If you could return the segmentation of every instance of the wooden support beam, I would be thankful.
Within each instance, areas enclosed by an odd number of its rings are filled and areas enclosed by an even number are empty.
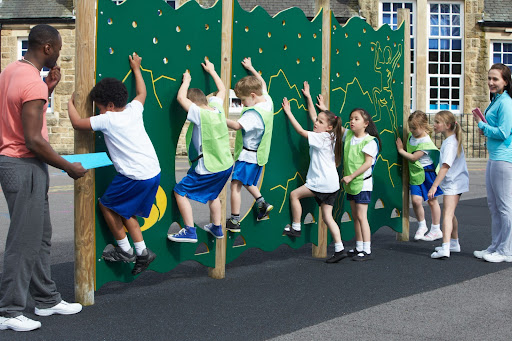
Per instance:
[[[404,41],[403,45],[404,57],[404,74],[403,85],[404,89],[403,98],[403,141],[407,137],[408,131],[406,123],[410,114],[410,95],[411,91],[410,86],[410,64],[411,66],[410,55],[411,48],[410,41],[410,9],[398,9],[398,22],[402,22],[404,26]],[[407,160],[402,157],[402,210],[401,214],[402,222],[402,233],[397,233],[397,241],[409,241],[409,169]]]
[[[229,89],[231,88],[232,60],[233,15],[234,9],[234,0],[223,0],[222,5],[222,31],[221,54],[221,61],[220,76],[227,90],[224,100],[224,109],[226,117],[229,115]],[[226,185],[219,195],[222,207],[221,210],[222,213],[221,220],[223,227],[224,238],[216,240],[216,245],[215,268],[209,268],[208,273],[210,277],[217,279],[225,278],[225,273],[227,237],[226,226],[224,226],[226,221],[227,201],[227,192]]]
[[[83,178],[75,181],[74,194],[75,269],[75,299],[83,305],[94,305],[95,273],[95,239],[94,228],[95,224],[94,177],[94,171],[90,170]],[[88,99],[88,94],[95,81],[95,53],[96,1],[84,0],[76,0],[76,37],[75,104],[82,118],[93,116],[93,105]],[[74,150],[76,154],[89,153],[94,152],[94,134],[90,132],[75,131]]]
[[[331,39],[331,19],[330,0],[315,0],[315,8],[317,13],[323,7],[322,22],[322,65],[321,86],[321,90],[326,106],[329,107],[330,103],[330,61]],[[316,258],[325,258],[327,255],[327,227],[323,221],[321,211],[319,211],[318,224],[318,245],[313,245],[312,250],[312,256]]]

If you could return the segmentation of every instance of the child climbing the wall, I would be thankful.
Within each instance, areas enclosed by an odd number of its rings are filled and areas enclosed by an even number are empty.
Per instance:
[[[243,66],[252,74],[241,79],[236,83],[234,91],[244,106],[239,121],[227,120],[228,127],[232,129],[237,130],[234,155],[236,160],[231,183],[231,216],[226,223],[227,230],[234,232],[240,232],[241,189],[243,185],[255,199],[258,208],[257,221],[268,219],[268,214],[274,207],[265,201],[257,186],[263,167],[267,162],[269,157],[273,126],[273,102],[267,91],[267,87],[265,81],[252,65],[251,58],[245,58],[242,62]]]
[[[205,204],[208,203],[212,222],[202,228],[218,239],[224,236],[221,224],[221,203],[218,197],[232,172],[233,159],[231,155],[229,143],[229,135],[223,108],[223,100],[225,96],[226,90],[212,63],[205,57],[205,61],[201,64],[204,69],[213,79],[218,90],[217,94],[208,100],[202,90],[195,88],[190,88],[191,76],[189,72],[184,72],[182,83],[177,95],[178,102],[187,113],[187,119],[190,123],[189,129],[187,133],[187,149],[189,153],[189,157],[198,155],[191,160],[192,166],[185,177],[174,187],[174,194],[185,226],[177,233],[168,235],[168,239],[175,242],[188,242],[193,243],[197,242],[197,234],[194,225],[192,208],[189,199]]]
[[[439,151],[432,141],[429,135],[431,131],[426,114],[424,112],[417,110],[409,116],[408,120],[409,132],[406,145],[407,151],[403,149],[403,142],[399,137],[396,141],[397,149],[399,154],[409,162],[409,178],[411,196],[413,208],[419,225],[413,240],[419,240],[432,241],[442,238],[442,233],[440,227],[441,210],[438,201],[436,197],[443,194],[441,188],[437,189],[434,198],[428,199],[428,193],[436,177],[436,169],[439,159]],[[425,214],[423,206],[423,201],[427,201],[430,207],[432,219],[431,230],[426,234],[428,230],[425,219]]]
[[[434,252],[430,255],[432,259],[444,259],[449,258],[451,252],[460,252],[460,246],[458,238],[458,223],[455,213],[456,208],[462,194],[469,191],[469,175],[465,159],[464,150],[462,144],[462,130],[454,115],[449,111],[440,111],[435,115],[434,126],[435,133],[441,133],[445,138],[442,144],[440,152],[440,162],[441,167],[434,182],[431,187],[428,193],[428,199],[434,199],[439,186],[443,191],[443,241],[442,246],[436,247]]]
[[[90,96],[99,110],[100,115],[81,119],[74,105],[73,96],[68,103],[68,109],[69,117],[74,129],[100,131],[104,134],[105,142],[115,168],[118,173],[99,200],[99,206],[108,225],[110,230],[117,242],[117,246],[107,245],[102,255],[105,260],[111,262],[136,262],[131,274],[136,275],[145,270],[156,257],[155,253],[146,247],[136,216],[149,217],[160,182],[160,165],[154,148],[144,126],[143,115],[144,104],[146,97],[146,87],[140,70],[142,58],[134,52],[129,58],[129,63],[135,79],[136,97],[127,105],[128,92],[124,84],[119,80],[112,78],[105,78],[98,82],[90,92]],[[131,246],[125,231],[125,226],[134,243],[135,254]]]
[[[355,249],[350,250],[346,253],[355,261],[364,261],[374,259],[371,250],[371,232],[367,216],[368,205],[371,200],[371,195],[373,188],[372,172],[380,149],[381,143],[377,128],[370,115],[365,109],[357,108],[350,113],[350,129],[344,129],[343,137],[344,145],[344,175],[341,180],[347,195],[347,199],[350,203],[354,225],[356,240],[356,244]]]
[[[337,169],[341,162],[342,138],[342,126],[341,119],[328,110],[323,110],[317,115],[311,96],[308,83],[304,82],[303,94],[307,101],[309,115],[314,124],[313,132],[304,130],[291,112],[289,100],[285,97],[282,104],[283,110],[297,133],[308,140],[309,146],[310,162],[305,184],[292,191],[290,195],[290,203],[292,214],[292,224],[285,227],[283,234],[292,237],[301,237],[301,224],[302,208],[300,202],[302,198],[314,197],[320,207],[324,221],[328,227],[335,243],[335,252],[330,258],[326,259],[326,263],[336,263],[347,257],[341,238],[340,230],[332,215],[333,207],[340,187]]]

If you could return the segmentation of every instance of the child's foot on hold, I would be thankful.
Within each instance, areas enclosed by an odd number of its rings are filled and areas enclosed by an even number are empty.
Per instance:
[[[297,230],[293,229],[291,225],[289,224],[287,224],[284,229],[283,234],[284,235],[291,237],[300,237],[301,235],[301,230]]]
[[[175,242],[185,242],[196,243],[197,241],[196,227],[188,227],[186,228],[182,228],[178,233],[174,234],[168,234],[168,239]]]
[[[432,253],[431,256],[432,259],[446,259],[450,257],[450,251],[446,251],[445,249],[441,247],[441,249]]]
[[[336,252],[329,258],[324,261],[327,263],[336,263],[347,257],[347,253],[345,250],[341,250],[343,251]]]
[[[137,256],[135,265],[133,269],[132,270],[132,275],[136,275],[147,269],[150,263],[156,258],[156,254],[148,248],[147,248],[143,250],[141,255]]]
[[[443,235],[441,230],[432,231],[432,230],[426,234],[422,239],[422,240],[427,241],[434,241],[442,238],[443,236]]]
[[[361,251],[352,257],[353,262],[354,261],[363,261],[372,260],[373,258],[373,256],[370,252],[369,254],[364,251]]]
[[[231,232],[240,232],[240,222],[236,220],[232,219],[227,219],[226,224],[226,230],[227,230]]]
[[[273,205],[270,204],[266,202],[263,202],[262,204],[258,206],[258,212],[257,221],[259,221],[269,219],[269,212],[273,209]]]
[[[215,225],[211,223],[204,226],[203,229],[211,234],[216,238],[219,239],[224,237],[221,225],[215,226]]]
[[[133,251],[133,247],[127,252],[123,251],[119,246],[115,246],[111,244],[108,244],[105,248],[102,254],[102,258],[107,261],[113,262],[117,262],[120,261],[128,263],[129,262],[134,262],[136,259],[136,255]]]
[[[419,240],[423,240],[426,232],[427,234],[428,228],[426,227],[419,227],[415,234],[414,239],[415,241]]]
[[[461,252],[460,244],[458,244],[455,246],[450,245],[450,252]],[[440,251],[442,248],[442,246],[437,246],[439,247],[435,247],[435,251]]]

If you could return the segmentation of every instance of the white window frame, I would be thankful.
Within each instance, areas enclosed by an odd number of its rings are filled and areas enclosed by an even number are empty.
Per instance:
[[[412,27],[412,33],[410,38],[414,40],[414,46],[410,46],[413,51],[413,58],[411,62],[412,67],[410,85],[411,83],[411,91],[410,96],[411,100],[410,107],[412,113],[416,108],[416,87],[417,67],[416,63],[417,59],[417,38],[416,40],[417,32],[416,21],[417,16],[416,14],[417,8],[415,0],[406,0],[402,1],[392,0],[384,1],[386,0],[381,0],[379,3],[379,13],[378,17],[379,21],[379,27],[384,25],[383,18],[384,11],[383,7],[383,3],[390,3],[392,7],[394,3],[395,4],[401,4],[402,8],[406,8],[402,5],[408,3],[412,4],[412,7],[410,23]],[[395,13],[393,9],[391,9],[391,14]],[[394,25],[392,21],[391,27],[393,28]]]
[[[490,45],[490,54],[491,58],[490,59],[490,63],[489,67],[496,63],[495,61],[494,63],[494,55],[495,53],[499,53],[501,55],[501,59],[500,63],[503,63],[503,44],[511,44],[512,46],[512,40],[491,40]],[[494,49],[494,44],[497,43],[502,44],[502,51],[500,52],[495,52]],[[512,70],[512,63],[508,64],[504,64],[510,67]],[[508,53],[506,53],[512,55],[512,51]]]
[[[23,41],[27,41],[28,44],[28,37],[18,37],[17,46],[17,58],[18,60],[23,59]],[[54,111],[54,90],[49,98],[49,103],[47,109],[47,113],[53,113]],[[45,71],[44,69],[39,72],[43,81],[48,75],[49,71]]]
[[[430,86],[430,79],[431,75],[436,77],[440,80],[442,78],[449,78],[451,83],[446,86],[442,86],[448,88],[449,94],[449,99],[448,110],[455,114],[459,114],[463,113],[464,99],[464,69],[465,65],[464,54],[464,45],[465,41],[464,32],[464,21],[465,9],[464,2],[444,0],[446,1],[428,1],[428,10],[427,17],[428,23],[427,28],[428,32],[427,43],[427,78],[426,82],[427,90],[427,113],[431,114],[444,109],[441,109],[441,101],[439,98],[439,93],[442,87],[439,83],[435,86]],[[429,43],[431,39],[447,39],[451,41],[454,36],[442,36],[440,31],[438,36],[431,35],[431,20],[430,11],[431,5],[439,5],[439,9],[443,5],[460,5],[460,11],[459,15],[460,23],[460,31],[461,49],[459,50],[446,49],[444,50],[439,47],[437,51],[441,51],[449,52],[451,57],[452,52],[461,52],[461,75],[453,75],[451,72],[447,74],[440,74],[440,67],[437,74],[431,74],[429,69],[430,63],[429,56],[431,51],[436,51],[436,50],[430,50]],[[459,105],[458,109],[452,109],[452,93],[453,89],[452,82],[453,78],[459,78],[459,95],[458,99]],[[431,109],[431,100],[430,93],[432,89],[438,89],[438,108]],[[450,71],[453,65],[451,59],[449,62],[443,64],[450,64]],[[439,60],[437,65],[441,66],[441,61]]]

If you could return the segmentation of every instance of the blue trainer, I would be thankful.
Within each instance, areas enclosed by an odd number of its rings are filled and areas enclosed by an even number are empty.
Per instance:
[[[196,243],[197,241],[196,227],[186,227],[186,228],[182,228],[178,233],[174,234],[168,234],[168,239],[175,242],[185,242]]]
[[[224,237],[222,230],[222,225],[216,226],[211,223],[209,224],[204,226],[203,229],[211,234],[216,238],[219,239]]]

